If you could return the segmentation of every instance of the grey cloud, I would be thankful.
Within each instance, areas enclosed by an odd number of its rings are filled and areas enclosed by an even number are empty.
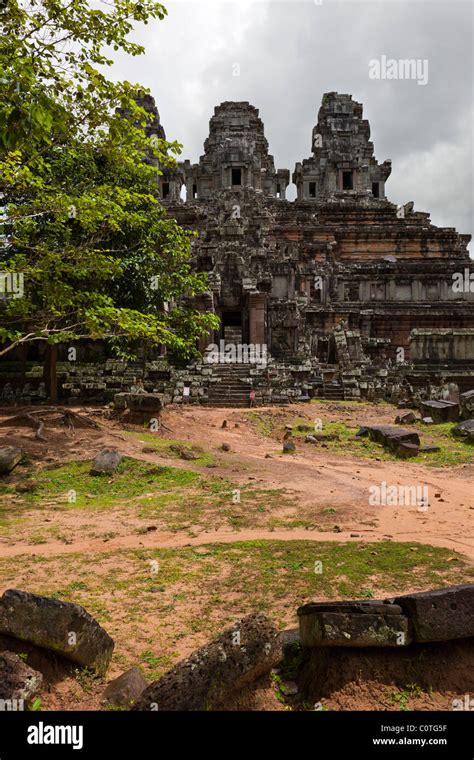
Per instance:
[[[247,100],[260,109],[270,147],[278,167],[293,170],[295,163],[310,155],[311,132],[324,91],[349,92],[364,105],[364,114],[370,121],[377,160],[393,159],[393,173],[387,184],[387,196],[396,203],[414,199],[416,209],[430,212],[434,224],[457,227],[461,233],[473,232],[472,91],[472,6],[470,2],[336,2],[324,0],[321,6],[310,0],[229,3],[197,0],[189,2],[163,1],[169,12],[168,19],[141,29],[136,36],[147,47],[147,55],[133,60],[119,56],[114,67],[114,76],[144,83],[155,95],[167,136],[183,143],[183,157],[196,161],[201,153],[214,106],[224,100]],[[428,59],[429,82],[425,87],[406,80],[373,81],[368,77],[369,61],[382,55],[396,59],[405,58]],[[240,64],[240,76],[232,76],[234,63]]]

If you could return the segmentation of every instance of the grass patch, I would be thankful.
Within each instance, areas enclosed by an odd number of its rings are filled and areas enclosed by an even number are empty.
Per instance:
[[[199,475],[190,471],[168,467],[162,467],[125,457],[111,475],[90,476],[90,461],[73,461],[60,466],[39,471],[36,478],[38,485],[34,492],[23,494],[21,498],[25,504],[33,504],[47,500],[56,500],[75,508],[92,507],[105,508],[116,504],[117,502],[139,496],[154,489],[167,490],[184,487],[196,483],[199,479]]]
[[[173,531],[183,530],[193,525],[199,525],[216,529],[229,526],[238,529],[257,527],[295,527],[291,516],[278,516],[281,511],[289,510],[296,511],[293,500],[282,490],[274,489],[258,489],[243,485],[238,488],[225,479],[202,480],[198,484],[199,488],[184,490],[168,494],[151,495],[139,501],[140,516],[149,519],[165,516],[167,529]],[[306,521],[299,521],[302,525],[306,526]]]
[[[210,453],[205,451],[200,447],[196,445],[186,444],[181,441],[162,437],[156,433],[136,431],[124,431],[124,434],[139,440],[145,444],[147,448],[151,448],[159,455],[163,457],[175,459],[184,459],[182,455],[188,452],[197,456],[193,460],[197,465],[204,466],[215,463],[215,459]]]
[[[50,557],[23,556],[20,563],[0,559],[0,583],[4,588],[15,587],[83,605],[103,625],[117,643],[116,656],[122,668],[138,665],[155,678],[169,668],[178,658],[176,651],[178,640],[190,651],[244,615],[256,611],[263,611],[280,627],[294,625],[297,606],[311,600],[357,598],[369,598],[472,581],[472,570],[464,557],[452,551],[423,544],[387,542],[367,544],[353,544],[300,541],[248,541],[175,549],[138,549],[97,554]],[[322,573],[315,572],[315,562],[322,562]]]
[[[20,534],[27,543],[39,544],[54,540],[70,542],[71,537],[65,513],[73,509],[87,510],[91,515],[88,525],[84,524],[82,530],[84,537],[97,538],[113,538],[122,532],[124,522],[138,533],[146,533],[151,522],[155,529],[174,532],[196,528],[203,529],[269,527],[294,527],[312,524],[300,519],[293,499],[281,489],[258,489],[248,484],[238,487],[226,478],[204,476],[194,471],[124,458],[115,472],[106,476],[89,476],[90,463],[73,461],[57,467],[44,469],[36,474],[36,489],[31,492],[4,496],[0,503],[0,519],[3,524],[4,536],[16,540]],[[106,509],[114,512],[113,523],[100,527],[100,518],[92,515]],[[41,530],[37,527],[36,510],[41,510]],[[98,519],[98,533],[93,526]]]
[[[355,438],[356,434],[362,425],[348,425],[344,422],[321,419],[323,429],[317,430],[308,418],[296,418],[284,412],[276,413],[265,411],[248,412],[248,417],[258,432],[265,436],[281,439],[286,425],[291,424],[294,439],[303,441],[308,434],[330,434],[338,436],[336,440],[325,440],[315,445],[316,449],[323,444],[326,451],[343,456],[351,456],[388,461],[402,461],[387,449],[367,437]],[[474,461],[474,445],[452,435],[452,431],[455,426],[452,422],[427,426],[422,424],[406,425],[406,429],[414,429],[419,433],[422,446],[429,445],[438,446],[440,451],[421,453],[409,460],[414,463],[418,463],[433,467],[453,466]],[[348,402],[340,402],[342,410]],[[361,402],[351,402],[356,405]]]

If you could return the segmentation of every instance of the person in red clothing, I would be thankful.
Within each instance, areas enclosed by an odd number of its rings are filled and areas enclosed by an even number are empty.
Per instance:
[[[255,393],[254,389],[251,389],[249,395],[249,407],[251,407],[254,405],[255,397]]]

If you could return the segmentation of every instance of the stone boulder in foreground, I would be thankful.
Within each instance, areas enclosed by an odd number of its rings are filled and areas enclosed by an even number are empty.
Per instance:
[[[8,651],[4,651],[0,653],[0,713],[4,710],[22,710],[40,690],[43,682],[43,675],[29,666],[16,654]]]
[[[0,475],[10,473],[23,458],[23,452],[18,448],[14,446],[2,446],[0,449]]]
[[[393,602],[401,607],[405,615],[409,617],[413,627],[414,637],[417,642],[430,642],[445,641],[474,636],[474,584],[466,584],[429,591],[409,594],[395,598]]]
[[[211,642],[197,650],[158,680],[152,683],[143,693],[135,705],[133,710],[169,711],[202,711],[219,709],[230,695],[271,670],[281,657],[281,640],[276,629],[268,618],[261,613],[248,615]]]
[[[114,647],[114,641],[89,613],[82,606],[31,593],[17,590],[7,590],[0,599],[0,633],[55,652],[82,667],[87,667],[101,674],[105,673],[111,660]]]
[[[298,609],[300,640],[302,645],[308,647],[334,646],[357,647],[387,647],[407,646],[411,641],[409,618],[402,614],[402,608],[398,605],[374,600],[370,601],[311,603],[304,605]]]

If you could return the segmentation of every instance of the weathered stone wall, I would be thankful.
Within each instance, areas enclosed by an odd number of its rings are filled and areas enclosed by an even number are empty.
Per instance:
[[[276,171],[257,109],[245,102],[226,102],[215,108],[204,153],[198,164],[183,163],[174,173],[168,169],[158,182],[157,195],[180,225],[198,232],[192,247],[193,267],[208,273],[209,289],[192,303],[197,309],[214,311],[221,319],[221,328],[202,338],[199,349],[220,342],[266,345],[271,360],[267,373],[234,371],[235,378],[195,361],[186,368],[171,368],[163,361],[127,364],[99,358],[81,363],[60,362],[58,369],[62,396],[70,399],[89,398],[110,400],[116,393],[138,388],[165,393],[178,404],[189,387],[189,401],[224,401],[226,388],[229,400],[244,402],[245,391],[254,384],[260,402],[307,398],[323,393],[330,397],[396,398],[429,391],[429,382],[440,385],[448,379],[464,390],[472,388],[474,365],[474,265],[466,250],[471,236],[432,225],[428,214],[414,211],[412,202],[399,207],[386,199],[385,183],[390,173],[390,162],[376,163],[368,122],[362,118],[362,106],[347,95],[328,93],[324,98],[313,134],[313,157],[298,165],[294,177],[299,189],[296,202],[285,201],[288,171]],[[43,399],[42,367],[9,362],[0,367],[0,399]],[[154,116],[148,134],[165,137],[152,97],[145,96],[142,104]],[[179,198],[183,182],[187,188],[186,203]]]

